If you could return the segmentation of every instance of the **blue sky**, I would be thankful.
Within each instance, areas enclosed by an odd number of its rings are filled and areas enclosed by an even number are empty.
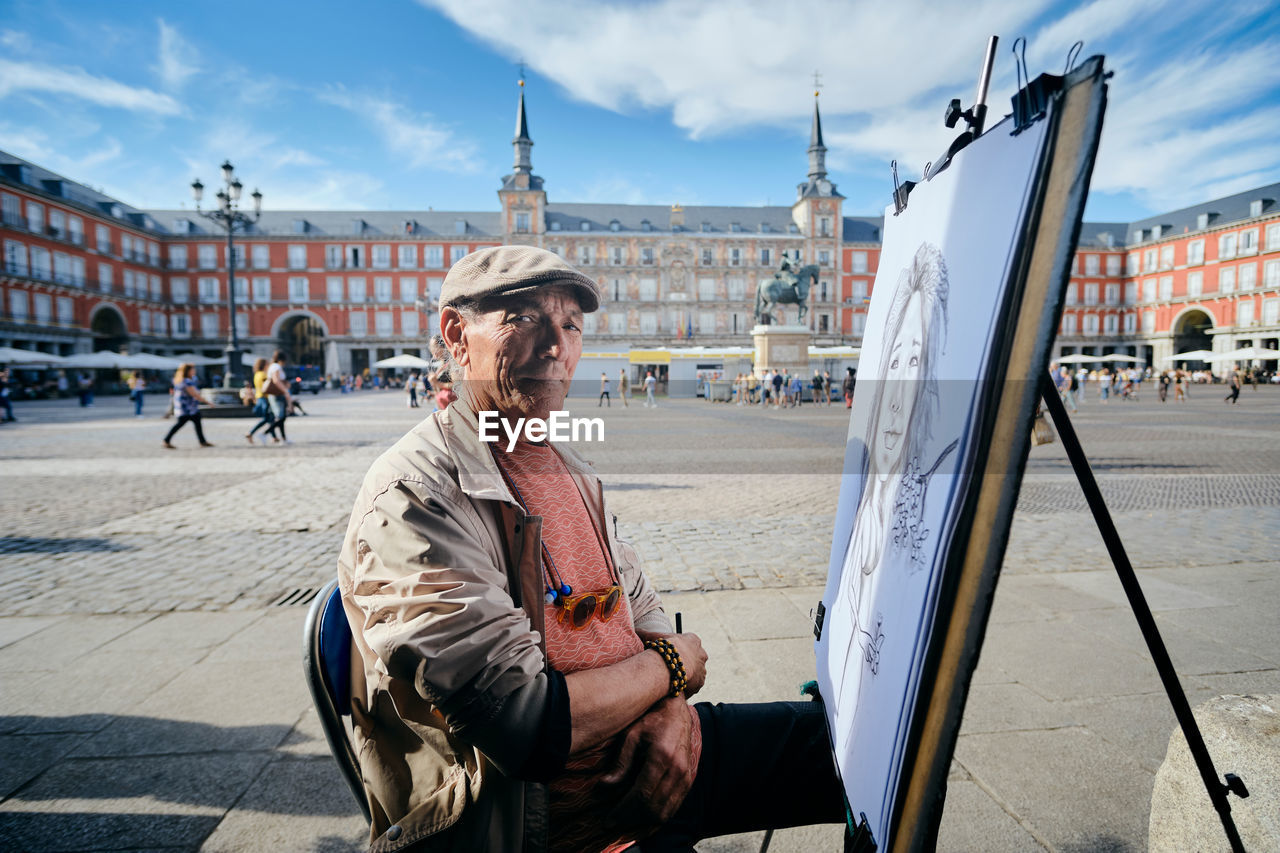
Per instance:
[[[1138,0],[892,3],[796,2],[513,0],[379,0],[375,2],[131,3],[0,0],[0,147],[145,208],[189,204],[188,184],[197,175],[210,185],[228,157],[248,187],[261,187],[268,208],[493,210],[500,177],[510,171],[518,60],[525,60],[534,165],[553,201],[709,204],[789,204],[804,174],[814,71],[820,71],[828,166],[851,215],[879,213],[890,197],[889,161],[897,157],[903,179],[915,177],[952,137],[940,120],[949,97],[970,101],[987,35],[1002,39],[990,101],[993,115],[1004,114],[1015,86],[1011,45],[1021,34],[1031,72],[1060,71],[1071,43],[1082,38],[1086,54],[1105,53],[1115,77],[1087,218],[1128,221],[1280,179],[1280,7],[1277,3]]]

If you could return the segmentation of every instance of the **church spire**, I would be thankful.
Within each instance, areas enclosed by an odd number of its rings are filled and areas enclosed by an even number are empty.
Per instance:
[[[809,163],[808,177],[811,182],[826,178],[827,173],[825,166],[825,158],[826,148],[823,141],[817,89],[814,93],[815,100],[812,123],[810,144],[808,149]]]
[[[533,142],[529,135],[524,96],[524,88],[525,82],[522,78],[519,82],[520,90],[516,123],[516,135],[513,140],[514,154],[514,172],[518,174],[530,174],[532,169],[531,164],[531,149]]]

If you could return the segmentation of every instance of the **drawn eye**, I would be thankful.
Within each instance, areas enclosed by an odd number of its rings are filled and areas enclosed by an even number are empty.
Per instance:
[[[910,361],[909,364],[910,367],[917,367],[920,361],[918,356],[913,356]]]
[[[891,362],[890,367],[892,369],[897,369],[899,365],[899,360],[896,356]]]

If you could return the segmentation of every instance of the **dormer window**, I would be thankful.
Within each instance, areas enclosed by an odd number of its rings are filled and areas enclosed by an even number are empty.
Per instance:
[[[769,224],[762,221],[759,225],[759,233],[770,233],[771,230]]]
[[[644,218],[641,222],[641,230],[644,232],[651,232],[652,228],[650,221]]]
[[[292,229],[294,234],[305,234],[308,230],[308,222],[304,219],[295,219],[292,223]]]
[[[609,229],[613,232],[617,232],[621,230],[620,222],[616,219],[612,219],[609,224]]]
[[[1249,215],[1251,218],[1261,216],[1263,211],[1263,199],[1258,199],[1250,202],[1249,209]]]
[[[710,223],[707,221],[703,221],[701,224],[701,231],[706,232],[710,232],[712,229]]]
[[[788,232],[794,234],[798,234],[799,230],[798,226],[794,222],[789,225]]]
[[[732,222],[730,226],[730,231],[736,233],[742,232],[742,228],[740,222]]]
[[[591,222],[584,220],[580,223],[580,227],[583,232],[587,232],[591,230]]]
[[[1207,228],[1209,224],[1209,213],[1201,213],[1197,215],[1196,224],[1197,230],[1202,230]]]
[[[454,225],[455,234],[462,235],[466,234],[468,229],[468,224],[466,219],[456,219]]]
[[[351,220],[351,232],[354,234],[362,234],[365,229],[365,224],[364,219],[356,218]]]
[[[550,224],[550,230],[555,231],[561,231],[561,224],[559,220],[553,220]]]

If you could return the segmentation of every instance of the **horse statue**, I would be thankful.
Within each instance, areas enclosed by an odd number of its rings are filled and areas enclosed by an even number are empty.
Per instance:
[[[755,316],[757,322],[766,325],[772,322],[772,309],[779,304],[793,303],[798,306],[798,322],[802,323],[807,311],[806,300],[811,286],[816,285],[819,275],[819,266],[812,264],[793,268],[791,260],[784,255],[780,268],[772,278],[760,280],[756,293]]]

